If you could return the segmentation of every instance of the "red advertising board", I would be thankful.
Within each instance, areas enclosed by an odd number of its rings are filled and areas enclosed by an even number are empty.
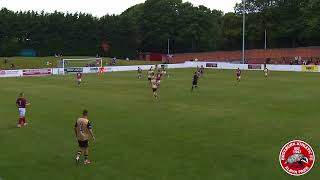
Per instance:
[[[52,69],[26,69],[28,70],[23,70],[23,76],[45,76],[52,75]]]

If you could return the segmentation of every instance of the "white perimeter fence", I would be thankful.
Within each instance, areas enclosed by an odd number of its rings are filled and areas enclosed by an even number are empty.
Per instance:
[[[79,72],[84,73],[98,73],[99,71],[103,71],[106,73],[110,72],[131,71],[136,71],[139,67],[144,70],[150,69],[149,68],[155,65],[136,65],[134,66],[108,66],[100,68],[96,67],[87,67],[65,68],[55,68],[33,69],[9,70],[0,70],[0,77],[20,77],[41,76],[58,75],[66,74],[70,74]],[[163,66],[169,69],[188,68],[194,68],[202,66],[209,69],[235,69],[239,68],[242,70],[264,70],[264,64],[236,64],[216,62],[184,62],[186,63],[174,64],[158,64],[159,67]],[[312,65],[265,65],[271,71],[282,71],[303,72],[320,72],[320,66]]]

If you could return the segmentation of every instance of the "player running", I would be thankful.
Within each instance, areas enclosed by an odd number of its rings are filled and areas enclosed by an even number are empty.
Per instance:
[[[91,163],[89,159],[88,160],[89,151],[88,147],[89,143],[89,137],[90,135],[94,142],[95,141],[95,137],[93,133],[92,127],[90,122],[88,119],[88,111],[86,110],[84,110],[82,116],[76,122],[74,128],[74,130],[80,149],[77,153],[76,157],[76,161],[79,162],[80,157],[83,153],[84,155],[84,164],[86,165]]]
[[[200,67],[198,65],[196,71],[198,78],[199,78],[201,74],[200,73]]]
[[[264,70],[265,78],[268,78],[268,75],[269,71],[267,67],[266,66]]]
[[[152,69],[152,66],[148,71],[147,76],[148,76],[148,80],[150,83],[152,78],[154,74],[154,73]]]
[[[138,79],[141,79],[142,75],[142,70],[139,66],[138,68]]]
[[[169,78],[169,74],[165,68],[162,69],[162,74],[168,78]]]
[[[158,90],[158,85],[155,77],[152,77],[151,81],[149,82],[151,82],[151,86],[153,91],[153,94],[156,99],[158,99],[157,88]]]
[[[239,67],[236,71],[236,75],[237,81],[239,84],[241,80],[241,71]]]
[[[193,90],[198,88],[198,81],[199,77],[198,72],[195,72],[192,80],[192,87],[191,91],[193,91]]]
[[[200,77],[203,77],[204,71],[204,66],[202,64],[199,70],[200,74]]]
[[[160,71],[159,71],[156,76],[156,81],[158,88],[160,85],[162,75]]]
[[[30,105],[30,103],[27,103],[27,102],[24,96],[24,92],[20,93],[20,97],[16,100],[16,107],[18,108],[19,114],[19,120],[17,126],[19,128],[21,128],[23,126],[27,126],[27,124],[25,116],[26,111],[26,107]]]
[[[76,77],[77,85],[80,86],[82,81],[82,75],[79,71],[76,75]]]

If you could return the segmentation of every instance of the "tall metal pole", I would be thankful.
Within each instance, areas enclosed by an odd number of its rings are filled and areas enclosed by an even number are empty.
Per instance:
[[[168,40],[167,45],[168,43],[167,48],[168,48],[167,51],[167,55],[170,55],[170,39],[168,37]]]
[[[264,48],[266,51],[267,47],[267,29],[265,29],[265,41]]]
[[[246,5],[245,7],[246,0],[243,0],[243,37],[242,52],[242,62],[244,65],[245,61],[245,15],[246,9],[245,11]]]

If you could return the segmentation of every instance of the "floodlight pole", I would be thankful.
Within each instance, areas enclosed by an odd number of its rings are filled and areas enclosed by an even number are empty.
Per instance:
[[[245,11],[246,5],[245,7],[246,0],[243,0],[243,35],[242,39],[243,37],[242,52],[242,62],[244,65],[245,61],[245,15],[246,9]]]
[[[170,55],[170,39],[168,37],[167,46],[167,55]]]
[[[267,47],[267,29],[265,27],[265,41],[264,48],[266,51]]]

